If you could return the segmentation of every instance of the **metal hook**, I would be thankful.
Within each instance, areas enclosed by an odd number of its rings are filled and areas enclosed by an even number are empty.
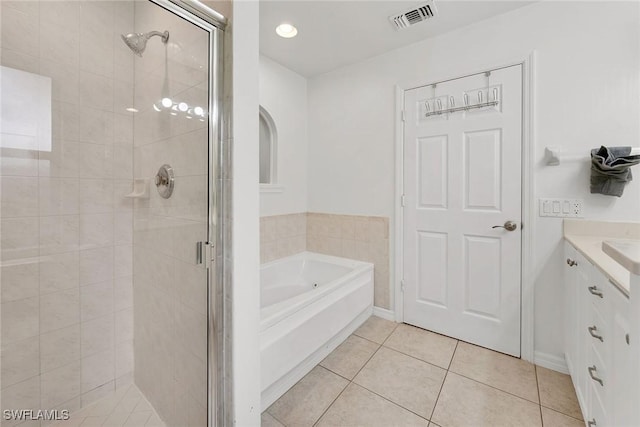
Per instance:
[[[479,91],[478,92],[478,103],[481,104],[483,103],[483,94],[481,90]]]
[[[455,108],[455,101],[454,96],[450,96],[449,98],[450,108]]]
[[[498,90],[497,88],[493,88],[493,101],[496,102],[498,101]]]
[[[430,107],[430,105],[428,101],[425,101],[425,109],[427,114],[429,114],[431,110]]]
[[[469,97],[467,93],[464,93],[463,97],[463,101],[466,109],[468,110],[469,106]]]
[[[441,99],[437,99],[438,114],[441,114],[442,110],[442,103]]]

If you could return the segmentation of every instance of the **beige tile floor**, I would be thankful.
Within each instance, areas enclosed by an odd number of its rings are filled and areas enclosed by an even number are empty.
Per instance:
[[[350,337],[262,414],[262,425],[266,427],[296,426],[433,426],[449,427],[464,426],[512,426],[579,427],[584,425],[570,377],[515,358],[405,324],[398,324],[373,316]]]
[[[70,419],[53,424],[56,427],[92,427],[96,426],[115,427],[165,427],[165,425],[160,419],[152,407],[134,384],[119,389],[111,396],[99,400],[84,408],[71,414]]]

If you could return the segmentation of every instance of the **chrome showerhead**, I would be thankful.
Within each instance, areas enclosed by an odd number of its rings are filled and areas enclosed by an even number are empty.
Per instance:
[[[167,31],[162,32],[156,31],[152,31],[147,33],[130,33],[125,35],[121,35],[122,39],[129,48],[136,54],[141,57],[146,47],[147,40],[153,36],[160,36],[164,44],[166,44],[169,38],[169,32]]]

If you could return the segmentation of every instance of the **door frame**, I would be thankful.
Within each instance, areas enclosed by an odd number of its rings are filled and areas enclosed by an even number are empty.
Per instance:
[[[534,319],[535,281],[533,277],[535,228],[535,192],[533,176],[535,155],[535,71],[536,52],[534,49],[528,56],[498,65],[443,76],[395,86],[395,157],[396,161],[395,192],[395,243],[394,247],[395,257],[393,265],[393,297],[396,322],[404,322],[402,279],[404,278],[403,263],[404,232],[402,197],[404,193],[404,91],[499,69],[518,65],[522,65],[522,162],[521,166],[522,184],[521,201],[522,223],[521,284],[521,359],[534,363]]]

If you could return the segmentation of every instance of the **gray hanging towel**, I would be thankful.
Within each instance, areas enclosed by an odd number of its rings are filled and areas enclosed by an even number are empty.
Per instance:
[[[635,156],[631,156],[631,147],[609,147],[601,146],[600,149],[593,149],[591,152],[591,168],[590,189],[591,193],[596,193],[620,197],[623,193],[625,185],[632,180],[632,174],[630,167],[640,163],[640,155]]]

